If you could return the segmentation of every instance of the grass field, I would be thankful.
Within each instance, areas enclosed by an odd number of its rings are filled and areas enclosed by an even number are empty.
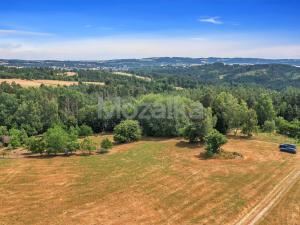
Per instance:
[[[141,80],[148,81],[150,82],[151,80],[151,78],[147,77],[140,76],[133,74],[125,72],[114,72],[114,74],[124,76],[130,77],[134,77]]]
[[[270,225],[268,224],[277,225],[288,224],[295,225],[299,224],[300,218],[300,179],[284,197],[280,203],[273,208],[270,212],[263,220],[260,224],[263,225]]]
[[[21,85],[21,86],[26,88],[29,87],[40,87],[40,85],[53,86],[67,86],[78,85],[79,83],[75,81],[70,81],[52,80],[31,80],[13,79],[0,79],[0,83],[6,82],[6,83],[10,84],[15,83]],[[84,82],[85,84],[104,85],[104,83],[98,82]]]
[[[231,137],[224,149],[228,151],[236,151],[242,153],[246,159],[240,160],[204,160],[198,156],[204,150],[202,145],[191,145],[179,139],[145,139],[137,143],[116,146],[109,154],[105,155],[41,158],[0,159],[0,225],[23,224],[232,224],[265,196],[299,161],[299,156],[280,153],[277,145],[284,140],[281,136],[261,135],[250,140]],[[278,224],[289,215],[280,213],[281,208],[294,203],[286,199],[286,203],[273,211],[271,217],[278,217]],[[296,186],[289,194],[295,201],[299,201],[299,192]],[[97,144],[104,137],[93,137]]]

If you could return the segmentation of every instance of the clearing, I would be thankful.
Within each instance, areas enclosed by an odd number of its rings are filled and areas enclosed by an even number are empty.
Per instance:
[[[198,154],[204,151],[203,146],[189,144],[179,139],[166,139],[148,138],[136,143],[115,146],[109,154],[103,155],[39,158],[31,157],[0,160],[0,225],[27,224],[201,224],[233,224],[238,220],[242,218],[265,198],[299,163],[299,155],[294,155],[278,152],[278,143],[286,141],[280,136],[260,135],[251,139],[244,139],[232,137],[223,148],[228,151],[236,151],[242,153],[246,159],[240,160],[202,160]],[[263,224],[286,224],[287,216],[291,222],[299,217],[299,181],[269,214],[266,219],[275,223],[264,222]],[[103,136],[94,136],[94,141],[100,142]]]
[[[80,83],[75,81],[70,81],[52,80],[32,80],[14,79],[0,79],[0,83],[6,82],[6,83],[10,84],[15,83],[21,85],[21,86],[26,88],[29,87],[40,87],[40,85],[53,86],[68,86],[77,85]],[[106,84],[99,82],[82,82],[85,84],[101,85],[101,86]]]
[[[113,72],[113,74],[119,75],[123,76],[134,77],[138,79],[139,79],[150,82],[151,80],[151,78],[147,77],[140,76],[133,74],[124,72],[120,72],[121,71],[117,72]]]

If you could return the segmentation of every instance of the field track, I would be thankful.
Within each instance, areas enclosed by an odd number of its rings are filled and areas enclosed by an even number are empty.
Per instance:
[[[280,202],[280,201],[285,195],[296,183],[300,178],[300,168],[298,167],[291,171],[282,181],[278,183],[270,193],[255,207],[241,219],[240,220],[240,221],[235,224],[238,225],[252,225],[256,224],[263,219],[266,214],[278,203]]]

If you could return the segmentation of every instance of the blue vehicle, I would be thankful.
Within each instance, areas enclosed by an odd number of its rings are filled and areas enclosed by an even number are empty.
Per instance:
[[[296,154],[297,152],[297,146],[293,144],[282,144],[278,147],[280,147],[280,151],[285,152]]]

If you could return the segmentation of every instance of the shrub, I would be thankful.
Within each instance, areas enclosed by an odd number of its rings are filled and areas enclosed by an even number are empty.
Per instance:
[[[270,133],[274,132],[276,128],[275,121],[271,120],[273,121],[265,121],[263,127],[263,131],[266,132]]]
[[[102,140],[101,144],[101,148],[100,153],[107,153],[109,149],[111,149],[113,147],[113,143],[107,138],[103,139],[105,140]]]
[[[33,137],[29,138],[27,142],[27,146],[28,150],[32,152],[33,153],[38,153],[42,155],[46,148],[46,144],[44,140],[41,138],[36,137]]]
[[[300,122],[299,120],[295,120],[291,122],[289,122],[280,117],[278,119],[277,117],[276,123],[278,131],[280,134],[287,135],[287,136],[300,139]]]
[[[64,152],[68,151],[68,144],[70,140],[68,133],[61,127],[59,126],[55,126],[52,128],[48,129],[44,136],[46,145],[46,149],[48,154],[52,153],[56,154],[60,152]]]
[[[17,129],[13,128],[9,130],[10,140],[10,144],[13,149],[20,147],[24,144],[26,143],[28,136],[27,138],[27,134],[24,129],[20,130]]]
[[[74,152],[80,148],[80,146],[78,142],[78,130],[76,128],[72,127],[69,130],[69,140],[67,144],[67,148],[68,152],[74,153],[72,152]]]
[[[91,152],[96,150],[96,147],[94,143],[91,138],[85,138],[80,145],[81,150],[86,151],[90,152],[88,153],[91,154]]]
[[[114,132],[114,140],[119,143],[127,143],[136,141],[140,139],[141,137],[141,129],[138,121],[130,120],[125,120],[115,127]]]
[[[94,133],[93,132],[92,128],[84,124],[85,125],[81,125],[79,128],[79,132],[78,132],[80,137],[85,137],[90,136]]]
[[[222,134],[215,130],[205,137],[206,150],[208,151],[206,153],[209,158],[215,154],[219,154],[221,152],[221,148],[220,147],[226,143],[227,143],[227,139],[225,135]]]

